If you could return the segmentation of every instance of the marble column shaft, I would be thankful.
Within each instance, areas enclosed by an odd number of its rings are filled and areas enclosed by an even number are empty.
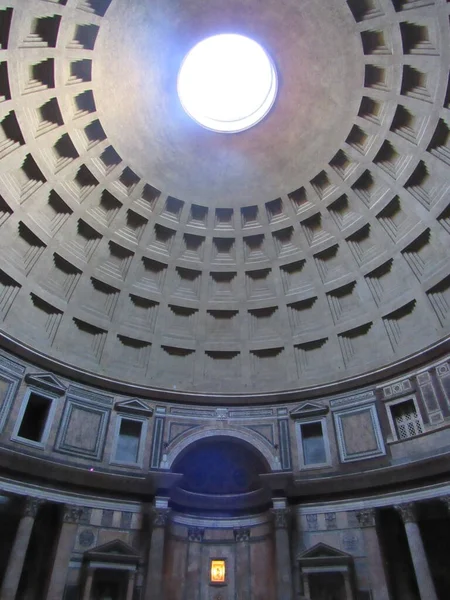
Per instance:
[[[373,600],[389,600],[391,597],[389,589],[383,557],[376,528],[376,514],[375,509],[367,509],[357,513],[358,520],[363,532],[364,544],[369,565],[371,586]]]
[[[169,511],[168,509],[155,509],[152,522],[152,531],[150,543],[150,548],[148,558],[147,571],[144,600],[152,600],[156,598],[163,600],[163,579],[164,557],[165,532]]]
[[[191,528],[188,533],[188,550],[186,566],[186,570],[185,589],[183,595],[183,600],[199,600],[200,596],[201,559],[202,549],[202,542],[204,534],[204,530],[201,528]]]
[[[135,584],[136,572],[134,571],[129,571],[128,576],[126,600],[132,600],[133,598],[134,588]]]
[[[15,600],[31,535],[35,520],[41,501],[33,498],[27,498],[26,501],[23,514],[20,520],[12,548],[10,554],[8,564],[4,576],[0,593],[1,600]]]
[[[71,557],[74,545],[77,529],[84,510],[80,507],[66,506],[63,515],[63,521],[59,536],[58,542],[46,595],[46,600],[59,600],[63,599],[69,566],[69,562]]]
[[[250,529],[241,528],[235,530],[234,533],[236,544],[236,589],[238,600],[251,600],[251,592],[250,553],[249,543],[250,535]]]
[[[82,600],[90,600],[94,574],[95,573],[94,569],[89,569],[87,575],[84,585],[83,595]]]
[[[290,543],[288,529],[289,510],[286,508],[273,508],[275,531],[276,569],[277,573],[277,594],[278,600],[292,600],[293,595],[292,580],[292,569],[290,551]]]
[[[430,570],[417,519],[416,507],[411,503],[399,505],[395,507],[399,513],[402,519],[404,524],[411,556],[421,599],[422,600],[438,600]]]

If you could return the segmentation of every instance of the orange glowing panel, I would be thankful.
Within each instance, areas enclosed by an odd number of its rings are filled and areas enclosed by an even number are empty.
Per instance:
[[[211,560],[211,583],[225,583],[225,573],[226,575],[225,561],[223,560]]]

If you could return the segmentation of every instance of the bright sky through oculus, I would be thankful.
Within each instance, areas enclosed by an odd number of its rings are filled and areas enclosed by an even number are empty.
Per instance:
[[[193,119],[206,128],[223,132],[238,132],[253,126],[265,116],[273,104],[277,90],[276,72],[273,63],[263,48],[253,40],[237,34],[222,34],[205,39],[192,48],[183,61],[178,77],[178,94],[183,108]]]

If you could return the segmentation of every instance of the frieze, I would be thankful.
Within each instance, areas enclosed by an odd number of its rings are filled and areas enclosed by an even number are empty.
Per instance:
[[[313,531],[319,530],[318,529],[318,515],[316,514],[307,514],[306,517],[308,528],[308,530]]]
[[[362,393],[335,399],[330,401],[330,407],[339,407],[348,404],[354,404],[356,403],[375,400],[375,395],[374,391],[371,391]]]
[[[234,410],[230,410],[229,413],[230,418],[254,418],[269,417],[273,416],[273,409],[236,409]]]
[[[325,513],[325,519],[326,529],[328,530],[337,528],[336,514],[335,512],[331,512],[329,513]]]
[[[216,414],[214,410],[206,410],[187,408],[178,408],[174,407],[170,409],[170,414],[176,416],[180,416],[198,418],[203,418],[210,419],[214,418]]]
[[[68,395],[72,395],[79,399],[86,400],[90,400],[95,403],[99,403],[104,404],[110,406],[113,404],[113,397],[98,393],[99,392],[93,392],[88,389],[73,385],[70,385],[67,391]]]

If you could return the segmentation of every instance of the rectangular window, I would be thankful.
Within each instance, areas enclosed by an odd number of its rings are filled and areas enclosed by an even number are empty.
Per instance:
[[[142,421],[121,418],[120,425],[115,455],[115,460],[119,462],[134,463],[138,463],[141,436],[142,430]]]
[[[315,422],[311,423],[307,423],[301,424],[301,433],[303,456],[303,460],[305,465],[323,464],[327,462],[327,460],[325,444],[321,422]]]
[[[414,401],[412,399],[404,401],[391,405],[390,407],[392,418],[394,424],[397,437],[399,440],[415,436],[423,433],[423,428],[422,423],[417,411]]]
[[[32,392],[29,396],[26,407],[23,414],[21,423],[18,431],[17,436],[21,438],[40,443],[42,442],[50,410],[52,404],[52,400],[48,398]]]

